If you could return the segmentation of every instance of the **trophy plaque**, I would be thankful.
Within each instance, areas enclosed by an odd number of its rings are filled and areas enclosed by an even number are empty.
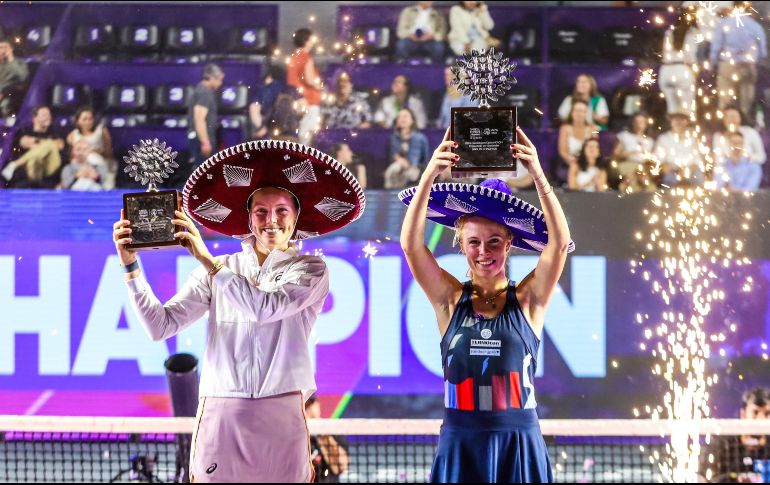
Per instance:
[[[134,145],[127,156],[123,159],[126,164],[124,171],[142,185],[148,185],[147,192],[131,193],[124,193],[123,198],[124,215],[131,223],[131,235],[132,243],[127,245],[127,248],[136,250],[145,249],[159,249],[180,246],[180,241],[173,236],[183,228],[170,223],[175,217],[174,211],[179,210],[178,192],[174,190],[158,190],[157,185],[162,183],[179,166],[174,160],[178,154],[165,144],[155,140],[141,140],[139,146]]]
[[[490,107],[489,101],[495,102],[509,90],[516,80],[512,75],[515,65],[500,52],[495,52],[494,47],[485,52],[473,50],[470,54],[465,54],[451,70],[453,74],[452,84],[463,94],[470,97],[472,101],[479,101],[479,107],[463,108],[451,108],[451,139],[459,145],[452,151],[460,157],[452,169],[452,177],[459,178],[497,176],[515,176],[517,168],[516,159],[512,158],[510,145],[516,142],[517,112],[515,107]]]

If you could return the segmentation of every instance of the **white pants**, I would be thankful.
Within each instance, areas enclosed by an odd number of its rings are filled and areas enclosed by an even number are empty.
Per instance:
[[[659,86],[665,97],[667,104],[667,111],[669,114],[674,113],[683,113],[688,114],[695,111],[696,106],[695,101],[696,97],[695,92],[695,78],[694,74],[689,66],[685,64],[666,64],[661,66],[658,78]]]
[[[298,137],[301,144],[310,145],[315,133],[320,129],[321,116],[320,105],[310,105],[300,122]]]

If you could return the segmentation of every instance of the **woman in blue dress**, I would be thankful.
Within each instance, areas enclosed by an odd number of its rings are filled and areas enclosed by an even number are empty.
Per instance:
[[[445,414],[431,476],[431,482],[553,482],[551,464],[538,422],[533,382],[536,369],[536,358],[548,305],[563,270],[568,252],[574,249],[566,219],[552,187],[545,177],[534,146],[521,129],[517,129],[520,144],[511,145],[512,153],[526,168],[536,184],[542,211],[512,195],[506,183],[494,178],[479,185],[455,183],[434,183],[435,178],[454,167],[456,156],[450,151],[456,144],[449,140],[449,131],[434,153],[418,185],[399,193],[400,200],[409,206],[402,226],[401,243],[412,273],[434,308],[440,333],[445,385]],[[470,281],[462,283],[440,267],[424,242],[425,218],[456,229],[456,241],[468,262]],[[506,277],[507,256],[513,247],[541,253],[536,268],[517,284]]]

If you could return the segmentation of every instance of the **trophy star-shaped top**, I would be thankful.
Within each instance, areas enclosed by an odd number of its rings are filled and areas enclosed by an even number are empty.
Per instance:
[[[149,184],[149,190],[154,190],[156,184],[161,183],[170,176],[179,165],[174,161],[178,153],[164,142],[160,142],[157,138],[152,140],[140,140],[139,145],[134,145],[127,155],[123,159],[126,164],[124,171],[132,178],[143,185]]]
[[[481,106],[488,106],[489,101],[496,101],[508,91],[516,81],[512,74],[516,66],[508,58],[504,58],[502,52],[495,52],[495,48],[491,48],[487,51],[480,51],[474,50],[470,53],[466,53],[458,60],[457,64],[450,69],[453,75],[451,82],[464,95],[470,97],[472,101],[480,101]]]

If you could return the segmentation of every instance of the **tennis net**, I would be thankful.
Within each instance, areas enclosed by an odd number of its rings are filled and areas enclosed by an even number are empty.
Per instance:
[[[178,448],[189,448],[189,438],[194,422],[192,418],[140,418],[0,416],[0,482],[172,482],[178,480],[180,469],[187,465],[178,461]],[[658,482],[663,480],[659,464],[666,451],[672,429],[671,423],[642,420],[541,420],[541,428],[548,446],[555,477],[558,482]],[[441,422],[436,420],[349,419],[307,420],[314,447],[330,465],[325,473],[338,474],[341,482],[424,482],[428,480]],[[708,481],[734,481],[747,478],[770,482],[769,447],[763,436],[770,435],[770,421],[710,420],[701,424],[703,450],[701,475]]]

